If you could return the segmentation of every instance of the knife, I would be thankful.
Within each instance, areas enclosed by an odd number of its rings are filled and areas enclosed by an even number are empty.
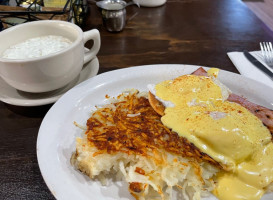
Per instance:
[[[259,61],[253,56],[249,53],[250,52],[245,51],[243,53],[246,58],[255,66],[260,70],[270,77],[273,81],[273,73]]]

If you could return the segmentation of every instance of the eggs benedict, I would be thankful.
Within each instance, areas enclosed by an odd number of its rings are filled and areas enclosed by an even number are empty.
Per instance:
[[[216,176],[216,185],[213,192],[220,200],[240,200],[244,199],[253,200],[259,200],[268,189],[273,180],[273,144],[271,141],[272,137],[269,130],[258,117],[253,114],[250,109],[232,101],[231,95],[231,91],[221,84],[217,78],[219,70],[212,68],[206,74],[198,75],[184,75],[172,80],[167,80],[155,85],[150,85],[149,101],[152,107],[161,115],[161,122],[168,128],[195,145],[200,151],[206,154],[221,165],[223,169]]]

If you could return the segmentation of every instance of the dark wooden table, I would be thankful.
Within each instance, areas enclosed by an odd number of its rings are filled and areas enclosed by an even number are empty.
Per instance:
[[[100,64],[100,73],[107,71],[139,65],[154,64],[190,64],[215,67],[238,73],[236,69],[230,61],[226,53],[230,51],[257,50],[259,41],[273,41],[273,33],[239,0],[168,0],[164,6],[153,8],[148,8],[132,6],[127,8],[127,16],[128,22],[124,30],[119,33],[108,33],[102,25],[102,20],[99,12],[93,2],[89,3],[90,12],[84,30],[96,28],[100,30],[102,45],[98,56]],[[0,199],[54,199],[43,180],[38,166],[36,154],[36,141],[39,128],[44,116],[52,105],[33,107],[23,107],[10,105],[0,102]]]

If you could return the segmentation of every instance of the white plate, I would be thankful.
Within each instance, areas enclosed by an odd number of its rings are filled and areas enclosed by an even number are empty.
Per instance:
[[[31,93],[20,91],[7,84],[0,76],[0,100],[6,103],[19,106],[36,106],[48,104],[53,103],[59,99],[62,95],[76,85],[96,75],[97,75],[99,68],[99,62],[97,58],[96,58],[91,61],[84,65],[84,66],[80,74],[75,79],[65,86],[59,89],[53,91],[41,93]]]
[[[171,79],[183,74],[189,74],[199,67],[198,66],[182,65],[149,65],[147,66],[133,67],[109,72],[101,74],[80,84],[69,91],[58,100],[49,111],[42,122],[39,132],[37,142],[37,153],[40,169],[47,185],[55,197],[60,200],[89,199],[95,200],[134,199],[127,190],[128,186],[123,182],[113,182],[106,186],[102,186],[99,182],[90,180],[88,177],[75,170],[70,164],[70,158],[72,153],[75,149],[75,138],[81,135],[82,131],[73,125],[74,121],[84,125],[89,116],[91,110],[94,109],[94,105],[103,104],[106,95],[115,96],[121,93],[124,89],[135,88],[141,91],[147,91],[146,85],[152,83],[157,83],[164,80]],[[273,89],[255,81],[233,73],[225,71],[221,71],[219,77],[221,81],[229,87],[234,93],[242,95],[252,101],[273,109]],[[263,200],[273,199],[273,194],[263,196]],[[213,196],[207,199],[215,199]]]

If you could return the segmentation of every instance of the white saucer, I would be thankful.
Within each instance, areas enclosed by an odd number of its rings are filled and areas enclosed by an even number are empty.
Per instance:
[[[0,100],[4,102],[12,105],[23,106],[35,106],[44,105],[56,102],[62,95],[73,87],[82,82],[96,75],[97,75],[99,68],[99,62],[97,58],[97,57],[91,61],[84,65],[84,66],[79,76],[72,81],[67,85],[62,88],[53,91],[42,93],[31,93],[20,91],[14,88],[9,85],[0,77]]]

